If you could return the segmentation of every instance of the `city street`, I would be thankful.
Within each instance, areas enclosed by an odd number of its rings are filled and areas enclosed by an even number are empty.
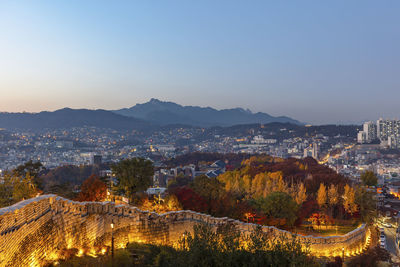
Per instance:
[[[387,249],[391,254],[396,255],[396,243],[395,245],[396,232],[395,228],[386,228],[385,226],[384,231],[386,238],[386,243]]]

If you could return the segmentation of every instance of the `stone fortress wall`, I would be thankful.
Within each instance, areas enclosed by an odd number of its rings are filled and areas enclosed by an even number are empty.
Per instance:
[[[216,227],[223,224],[234,224],[243,234],[250,234],[258,225],[225,218],[215,218],[211,216],[191,211],[182,211],[170,212],[160,215],[152,212],[142,211],[135,207],[124,205],[117,205],[111,202],[77,202],[53,195],[43,195],[38,197],[23,201],[12,206],[0,209],[0,266],[40,266],[58,259],[61,252],[66,249],[76,248],[82,251],[89,252],[111,244],[111,223],[114,223],[114,239],[116,248],[123,247],[129,242],[139,242],[174,245],[181,239],[185,231],[191,232],[195,224],[206,223]],[[343,247],[348,255],[351,251],[361,251],[366,244],[368,233],[367,226],[362,226],[343,236],[318,237],[308,236],[298,236],[300,242],[309,244],[312,254],[319,256],[331,256],[342,255]],[[262,226],[263,231],[278,235],[283,235],[288,238],[292,238],[292,233],[268,226]]]

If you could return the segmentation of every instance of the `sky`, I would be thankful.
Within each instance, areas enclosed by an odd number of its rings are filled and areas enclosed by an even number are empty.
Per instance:
[[[211,106],[218,109],[240,107],[268,113],[275,116],[286,115],[301,121],[315,124],[360,122],[380,118],[400,118],[400,1],[340,1],[255,1],[215,0],[189,1],[157,0],[135,1],[77,1],[8,1],[0,0],[0,111],[15,112],[34,112],[63,108],[118,109],[146,102],[153,98],[185,105]]]

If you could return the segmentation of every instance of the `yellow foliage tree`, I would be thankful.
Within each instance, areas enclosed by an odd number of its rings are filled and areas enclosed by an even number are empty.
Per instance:
[[[251,192],[252,182],[251,176],[246,174],[246,175],[243,176],[243,184],[244,190],[246,193],[250,193]]]
[[[300,183],[296,185],[294,192],[295,192],[294,197],[295,200],[298,205],[300,205],[305,202],[307,198],[306,189],[303,183]]]
[[[343,200],[343,204],[345,211],[351,214],[351,215],[358,210],[357,204],[355,202],[355,192],[353,188],[351,188],[347,183],[346,186],[344,188]]]
[[[287,185],[283,179],[282,175],[278,180],[276,186],[276,190],[273,191],[283,192],[287,192],[286,193],[290,190],[288,190],[288,186]]]
[[[327,194],[325,185],[322,183],[321,183],[317,193],[317,202],[319,206],[321,209],[325,207],[327,202]]]
[[[338,204],[339,200],[339,194],[335,185],[331,184],[328,190],[328,202],[330,206],[334,206]]]
[[[265,173],[258,173],[254,178],[252,184],[252,195],[258,197],[262,196],[264,191],[266,180],[267,180],[266,177]]]
[[[6,206],[11,205],[22,200],[31,198],[37,195],[37,190],[33,181],[33,178],[28,172],[25,177],[10,173],[5,173],[2,183],[0,183],[0,206]]]
[[[264,189],[263,196],[264,198],[268,196],[269,194],[273,192],[273,184],[271,179],[267,179]]]

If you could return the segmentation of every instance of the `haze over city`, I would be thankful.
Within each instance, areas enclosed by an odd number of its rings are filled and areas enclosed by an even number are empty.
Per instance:
[[[203,1],[195,3],[184,1],[143,2],[123,1],[116,4],[105,1],[66,2],[32,1],[1,1],[0,6],[0,33],[2,37],[0,44],[0,111],[11,112],[53,110],[65,107],[84,108],[118,109],[146,102],[152,97],[185,105],[210,106],[218,109],[240,107],[267,113],[276,116],[288,116],[303,122],[316,124],[360,122],[367,120],[374,120],[380,117],[395,118],[399,116],[398,100],[400,96],[400,54],[399,1],[336,1],[328,5],[319,1],[304,1],[293,3],[255,1],[250,4],[237,1]]]

